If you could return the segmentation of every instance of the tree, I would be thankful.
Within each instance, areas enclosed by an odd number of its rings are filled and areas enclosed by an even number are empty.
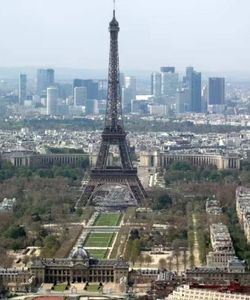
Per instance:
[[[130,256],[130,260],[132,263],[134,265],[138,258],[140,254],[140,240],[137,239],[133,241],[132,244],[132,248]]]
[[[167,209],[172,206],[172,204],[173,202],[171,197],[166,193],[161,193],[161,194],[156,196],[153,207],[154,210],[158,210]]]
[[[19,226],[12,226],[6,233],[6,237],[13,238],[11,239],[16,239],[26,237],[26,232],[24,228],[25,227]]]
[[[168,269],[171,273],[172,270],[172,265],[173,257],[171,256],[170,255],[167,259],[167,263]]]
[[[142,267],[142,265],[145,261],[144,257],[142,256],[144,255],[139,255],[138,260],[140,267]]]
[[[166,259],[162,258],[161,258],[158,263],[159,267],[161,270],[165,270],[167,267],[167,263]]]
[[[186,161],[179,161],[175,162],[171,165],[171,169],[177,171],[188,171],[192,170],[192,167],[190,163]]]
[[[145,258],[145,262],[147,265],[148,267],[150,263],[151,265],[152,261],[152,257],[150,255],[146,255]]]
[[[173,250],[173,254],[176,260],[176,268],[178,274],[179,272],[179,261],[180,251],[181,241],[177,239],[173,241],[172,246]]]

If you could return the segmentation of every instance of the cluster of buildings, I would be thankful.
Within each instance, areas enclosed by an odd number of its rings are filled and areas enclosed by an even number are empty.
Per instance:
[[[236,193],[236,210],[239,222],[241,226],[244,231],[244,233],[249,244],[250,242],[250,188],[247,188],[241,186],[237,188]]]
[[[128,137],[130,150],[137,155],[138,163],[140,166],[150,168],[164,168],[173,162],[178,161],[189,161],[192,165],[203,166],[212,165],[220,169],[233,169],[238,170],[240,167],[241,159],[248,159],[250,151],[250,133],[244,131],[237,133],[231,133],[219,134],[215,133],[205,134],[197,134],[185,132],[152,132],[142,133],[134,132],[130,133]],[[23,128],[19,130],[0,130],[0,154],[1,158],[11,161],[15,166],[48,166],[52,164],[79,166],[85,158],[89,157],[90,164],[94,164],[100,145],[100,138],[101,132],[95,131],[87,131],[66,129],[64,128],[56,130],[38,130],[30,128]],[[51,153],[47,148],[58,148],[77,149],[77,151],[65,153]],[[119,155],[119,151],[114,147],[111,159]]]
[[[155,105],[166,105],[171,107],[176,113],[193,112],[199,113],[207,111],[214,113],[223,112],[225,107],[225,78],[216,78],[218,77],[209,78],[208,85],[202,86],[202,77],[200,72],[195,71],[193,67],[187,67],[185,76],[183,78],[181,82],[179,79],[179,74],[175,72],[175,67],[162,67],[160,72],[154,72],[151,76],[151,93],[154,98]]]
[[[153,72],[151,76],[151,88],[147,87],[138,87],[136,77],[132,76],[126,76],[122,72],[120,75],[120,82],[123,113],[128,114],[137,114],[157,116],[165,116],[172,112],[179,114],[188,113],[200,113],[204,112],[215,113],[223,113],[225,110],[225,78],[212,77],[208,79],[208,83],[202,82],[202,77],[200,72],[195,71],[193,67],[187,67],[185,75],[182,79],[176,71],[174,67],[165,66],[160,68],[160,72]],[[55,79],[55,70],[50,68],[37,70],[35,87],[30,87],[30,81],[25,73],[19,74],[19,81],[18,96],[20,106],[26,109],[19,109],[18,112],[23,114],[25,110],[33,110],[38,114],[53,116],[60,116],[101,115],[105,114],[108,83],[107,80],[100,80],[76,78],[71,82],[58,83]]]
[[[55,73],[54,69],[37,69],[36,84],[35,90],[31,91],[28,91],[28,82],[26,74],[20,74],[19,79],[19,105],[28,107],[42,106],[40,113],[51,116],[68,116],[72,115],[77,116],[85,114],[88,115],[92,115],[105,114],[106,110],[106,103],[108,83],[107,80],[80,79],[78,78],[74,79],[72,83],[68,84],[60,84],[55,81]],[[121,93],[124,112],[131,112],[131,101],[136,99],[136,78],[131,76],[126,76],[122,73],[120,77]]]

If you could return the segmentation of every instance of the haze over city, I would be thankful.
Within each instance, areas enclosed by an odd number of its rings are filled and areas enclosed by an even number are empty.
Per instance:
[[[154,70],[165,64],[175,65],[178,70],[183,70],[188,65],[192,65],[201,71],[224,72],[248,72],[250,68],[250,61],[248,56],[250,51],[250,38],[249,34],[250,22],[249,16],[250,4],[249,0],[174,0],[158,0],[154,1],[144,0],[118,0],[117,5],[117,15],[121,24],[120,46],[121,68],[128,70]],[[112,0],[93,0],[89,1],[75,0],[70,1],[66,0],[9,0],[1,2],[0,21],[1,47],[0,52],[1,61],[0,67],[50,66],[55,67],[94,69],[106,69],[108,58],[107,54],[109,45],[107,30],[107,22],[112,15]]]
[[[199,300],[250,300],[250,79],[249,0],[55,0],[2,0],[0,15],[0,231],[0,299],[27,300]]]

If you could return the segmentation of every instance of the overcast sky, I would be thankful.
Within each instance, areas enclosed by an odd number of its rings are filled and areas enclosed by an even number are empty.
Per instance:
[[[183,70],[188,65],[193,65],[197,70],[206,71],[250,71],[250,0],[117,0],[117,17],[120,23],[120,60],[122,69],[158,70],[161,65],[171,65],[176,66],[178,70]],[[108,25],[112,15],[112,0],[0,0],[0,67],[13,66],[42,66],[99,69],[107,68],[109,44]]]

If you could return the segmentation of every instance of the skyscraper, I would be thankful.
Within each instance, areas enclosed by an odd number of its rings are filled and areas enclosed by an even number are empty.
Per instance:
[[[56,115],[57,113],[58,95],[58,88],[54,87],[48,87],[47,90],[47,115]]]
[[[161,87],[161,91],[162,95],[166,96],[171,99],[172,97],[172,99],[176,97],[178,85],[178,75],[179,74],[175,73],[175,68],[173,67],[162,67],[161,70],[161,80],[162,78]]]
[[[87,91],[86,87],[75,87],[74,90],[74,106],[84,106],[86,105],[87,97]]]
[[[23,105],[25,100],[26,100],[27,96],[27,75],[25,74],[20,74],[19,79],[19,104],[22,105]]]
[[[86,102],[86,114],[89,115],[95,115],[99,113],[98,106],[98,100],[94,99],[88,99]]]
[[[208,98],[209,98],[208,104],[211,105],[224,105],[225,103],[225,78],[219,78],[213,77],[215,78],[209,78],[209,94]]]
[[[189,89],[189,105],[190,105],[188,110],[192,112],[196,112],[198,113],[202,111],[202,107],[201,88],[201,73],[199,72],[194,71],[193,67],[187,67],[186,70],[186,77],[184,78],[184,82],[185,86]]]
[[[130,113],[131,111],[131,102],[136,99],[136,78],[132,76],[125,76],[124,79],[124,87],[122,87],[122,94],[121,92],[122,100],[122,107],[125,113]]]
[[[181,88],[177,89],[176,109],[176,112],[179,113],[183,113],[187,111],[188,111],[189,103],[189,97],[190,93],[188,88]]]
[[[130,89],[131,91],[132,98],[135,99],[136,97],[136,78],[132,76],[125,76],[125,87],[126,89]]]
[[[87,99],[98,99],[98,82],[93,80],[87,79],[89,80],[79,79],[74,79],[73,84],[73,88],[78,87],[85,87],[87,90]]]
[[[52,69],[38,69],[37,72],[37,95],[42,96],[46,95],[46,92],[47,88],[53,86],[55,82],[54,79],[54,70]]]
[[[151,78],[151,94],[155,97],[160,97],[161,95],[161,73],[157,72],[153,72],[155,73],[152,73]]]

